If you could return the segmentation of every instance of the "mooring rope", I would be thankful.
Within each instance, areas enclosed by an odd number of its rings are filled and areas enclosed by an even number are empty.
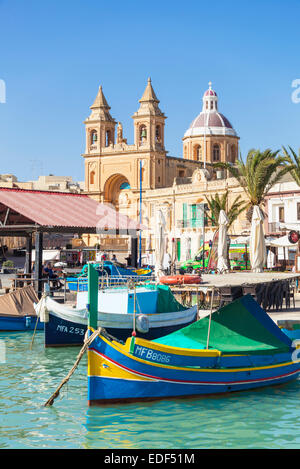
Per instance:
[[[37,317],[33,334],[30,346],[30,350],[32,350],[32,348],[34,341],[35,336],[37,327],[41,312],[41,308],[43,301],[46,297],[47,295],[44,293],[43,293],[38,305],[39,306],[37,314]]]
[[[73,366],[66,377],[62,380],[60,384],[56,390],[44,405],[45,407],[47,406],[51,406],[56,398],[57,398],[61,389],[69,380],[72,375],[76,369],[84,353],[88,347],[95,339],[100,333],[102,328],[100,326],[98,329],[93,332],[93,334],[84,341],[84,344],[79,353]]]

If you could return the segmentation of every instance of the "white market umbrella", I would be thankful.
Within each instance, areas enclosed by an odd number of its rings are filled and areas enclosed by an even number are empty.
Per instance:
[[[181,237],[181,261],[185,261],[190,260],[191,256],[191,239],[189,234],[185,232],[184,232]]]
[[[54,267],[67,267],[68,264],[64,262],[56,262],[54,265]]]
[[[145,259],[146,264],[151,265],[155,264],[154,263],[153,260],[153,256],[151,248],[152,246],[151,242],[151,238],[150,233],[146,238],[146,252],[144,257]]]
[[[203,237],[200,232],[196,232],[192,234],[191,243],[191,258],[194,258],[200,250],[201,240]]]
[[[250,260],[253,273],[254,272],[263,272],[264,264],[265,266],[267,256],[266,249],[266,245],[264,236],[263,223],[263,214],[258,206],[254,206],[253,211],[251,226],[250,241]]]
[[[155,273],[157,277],[163,275],[163,265],[165,250],[165,220],[162,211],[158,210],[156,214],[155,240]]]
[[[219,216],[218,225],[219,223],[219,227],[218,250],[218,257],[217,268],[221,273],[228,270],[227,255],[227,229],[229,221],[227,216],[224,210],[221,210]]]
[[[42,262],[53,261],[59,261],[60,257],[60,251],[58,250],[43,250],[42,257]],[[35,249],[33,249],[32,252],[32,262],[36,261],[35,260]]]
[[[288,238],[288,235],[284,235],[284,236],[277,238],[266,240],[266,244],[276,247],[284,247],[289,248],[287,247],[295,248],[297,247],[297,243],[291,243]]]
[[[238,237],[231,240],[231,244],[245,244],[249,245],[250,240],[250,236],[238,236]]]

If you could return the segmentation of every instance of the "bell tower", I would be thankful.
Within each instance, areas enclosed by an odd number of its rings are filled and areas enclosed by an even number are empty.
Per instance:
[[[90,108],[92,111],[90,115],[84,123],[86,126],[86,149],[85,154],[101,154],[104,148],[114,145],[115,141],[115,130],[116,122],[109,113],[110,108],[103,93],[102,86],[100,86],[95,100],[93,104]]]
[[[140,105],[139,109],[133,116],[135,127],[134,137],[135,143],[139,148],[144,147],[150,149],[164,151],[164,126],[166,117],[158,107],[159,102],[153,89],[151,82],[151,78],[148,78],[148,82],[146,88],[142,97],[139,101]]]
[[[112,150],[115,143],[115,130],[116,122],[112,117],[110,113],[110,108],[103,93],[102,86],[100,86],[95,100],[93,104],[90,108],[92,112],[88,118],[84,121],[86,132],[86,145],[85,152],[83,156],[85,159],[85,188],[96,200],[101,201],[101,165],[102,155]]]
[[[166,117],[159,107],[159,101],[152,87],[151,78],[148,78],[148,82],[142,97],[139,101],[140,106],[137,112],[132,116],[134,121],[134,143],[138,151],[144,155],[140,156],[149,160],[149,187],[153,188],[158,187],[163,187],[165,183],[165,159],[166,155],[164,137],[164,129]]]

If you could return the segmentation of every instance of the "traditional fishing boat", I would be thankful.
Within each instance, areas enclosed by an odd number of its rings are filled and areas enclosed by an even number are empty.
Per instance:
[[[131,288],[123,287],[102,289],[98,291],[98,323],[118,339],[125,340],[134,330],[139,337],[150,339],[161,337],[189,324],[196,320],[197,312],[197,306],[187,308],[181,305],[174,297],[169,287],[160,285],[150,285]],[[88,322],[88,311],[86,306],[88,302],[88,292],[82,291],[77,293],[77,302],[74,308],[57,302],[48,296],[42,298],[40,303],[36,305],[36,310],[41,310],[41,320],[45,322],[45,347],[53,346],[82,345]]]
[[[188,326],[161,338],[150,341],[132,336],[128,338],[125,343],[117,340],[104,330],[100,330],[99,334],[89,346],[88,355],[88,399],[89,405],[117,402],[157,399],[247,390],[264,386],[284,383],[298,377],[300,372],[300,351],[250,295],[246,295]],[[89,334],[96,329],[90,326]]]
[[[115,285],[125,283],[130,279],[139,282],[150,280],[154,272],[149,268],[141,268],[137,269],[124,267],[119,263],[108,261],[94,264],[99,276],[99,282],[108,281],[109,285]],[[87,291],[87,272],[88,264],[86,264],[78,275],[66,278],[67,285],[70,291]]]
[[[32,286],[27,286],[0,296],[0,331],[25,331],[37,329],[40,330],[44,328],[44,326],[39,320],[36,312],[34,308],[34,304],[38,299]]]
[[[282,319],[277,321],[277,324],[286,335],[292,340],[299,340],[300,342],[300,321],[297,319]]]

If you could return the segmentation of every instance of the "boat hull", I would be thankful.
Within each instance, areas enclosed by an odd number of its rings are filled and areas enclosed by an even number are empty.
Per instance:
[[[81,322],[75,322],[68,320],[64,317],[59,317],[59,315],[49,312],[49,321],[45,323],[45,347],[74,346],[78,346],[83,344],[85,333],[87,329],[87,318],[81,320]],[[155,321],[158,315],[149,315],[149,328],[148,332],[143,333],[136,330],[136,336],[150,340],[162,337],[190,324],[196,320],[196,309],[195,307],[181,313],[163,313],[159,315],[165,319],[160,321]],[[124,341],[131,336],[133,329],[133,314],[118,314],[100,313],[99,325],[104,324],[107,332],[118,339]]]
[[[230,367],[237,361],[229,362],[234,357],[227,356],[227,368],[218,365],[222,356],[218,350],[199,351],[185,349],[183,353],[174,347],[161,347],[160,344],[155,344],[137,339],[137,344],[131,345],[128,338],[125,346],[111,341],[101,334],[91,345],[88,352],[88,405],[94,405],[113,402],[160,399],[174,397],[193,396],[247,390],[270,385],[282,384],[298,377],[300,372],[300,361],[293,361],[291,352],[287,355],[284,362],[267,365],[258,361],[256,366]],[[175,356],[182,356],[192,364],[188,366],[172,365]]]
[[[249,390],[262,387],[278,385],[283,384],[299,377],[299,371],[290,371],[280,376],[276,376],[268,378],[258,378],[255,380],[249,380],[238,382],[236,376],[231,376],[232,381],[211,383],[204,382],[200,383],[171,383],[155,379],[155,382],[126,381],[119,379],[106,379],[105,381],[96,377],[88,377],[88,387],[89,391],[88,398],[88,405],[91,406],[115,403],[121,403],[141,401],[161,400],[167,398],[194,397],[204,395],[222,394],[232,392]],[[118,390],[118,394],[114,396],[116,387]]]
[[[0,331],[27,331],[36,329],[39,330],[44,330],[44,324],[39,321],[36,326],[36,317],[32,316],[24,316],[20,317],[8,316],[0,316]]]

